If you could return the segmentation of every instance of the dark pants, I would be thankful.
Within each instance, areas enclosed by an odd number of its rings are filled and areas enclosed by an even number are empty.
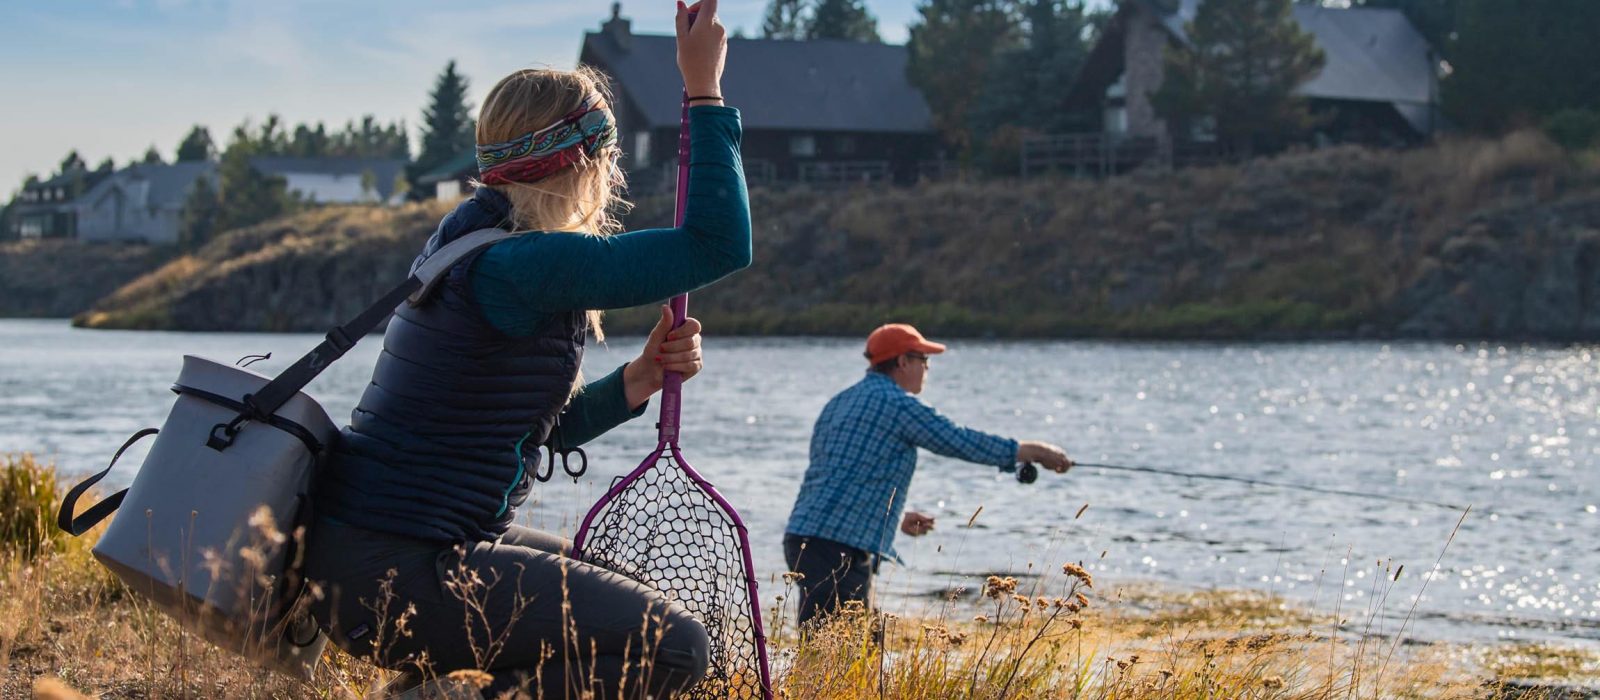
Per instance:
[[[831,540],[786,534],[784,540],[785,561],[790,571],[800,573],[797,620],[802,629],[821,622],[823,618],[836,612],[848,601],[858,601],[870,608],[872,579],[878,568],[878,556]]]
[[[457,669],[482,669],[495,678],[485,697],[526,684],[538,697],[663,697],[693,685],[705,675],[710,645],[705,628],[685,609],[653,589],[611,571],[567,558],[570,541],[517,525],[499,539],[458,547],[380,533],[321,519],[312,530],[307,550],[306,577],[322,587],[325,598],[312,609],[336,646],[384,667],[441,676]]]

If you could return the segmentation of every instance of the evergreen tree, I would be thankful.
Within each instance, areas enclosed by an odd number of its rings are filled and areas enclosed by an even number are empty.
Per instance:
[[[283,129],[281,119],[278,114],[269,114],[268,118],[263,122],[253,142],[254,155],[279,156],[289,154],[289,138]]]
[[[1163,84],[1152,97],[1153,106],[1180,138],[1201,118],[1212,117],[1219,142],[1239,156],[1276,148],[1301,135],[1313,125],[1306,100],[1292,92],[1320,69],[1326,59],[1311,35],[1301,29],[1291,15],[1290,0],[1206,0],[1186,28],[1192,46],[1168,46]]]
[[[85,175],[88,170],[87,164],[74,148],[63,158],[58,167],[57,176],[63,176],[67,179],[66,189],[68,198],[77,198],[86,188],[86,182]]]
[[[787,39],[791,40],[805,38],[809,22],[805,14],[805,0],[770,0],[762,26],[762,37],[768,39]]]
[[[178,243],[184,250],[195,250],[208,241],[218,229],[221,206],[220,196],[210,177],[202,175],[193,184],[186,199],[181,214],[178,236]]]
[[[1440,84],[1445,110],[1456,123],[1480,131],[1495,132],[1523,124],[1536,123],[1567,109],[1600,110],[1600,61],[1600,4],[1589,0],[1543,0],[1531,3],[1512,3],[1501,0],[1457,0],[1456,40],[1448,53],[1454,72]]]
[[[95,172],[100,173],[107,173],[114,172],[115,168],[114,158],[108,157],[100,162],[95,168]]]
[[[1021,45],[1003,53],[996,60],[969,117],[969,127],[974,151],[987,169],[1009,172],[1015,167],[1022,137],[1029,133],[1050,133],[1084,128],[1073,121],[1077,117],[1061,105],[1092,45],[1092,32],[1100,17],[1086,10],[1080,0],[1019,0],[1017,10],[1024,38]]]
[[[370,169],[364,169],[360,176],[360,184],[363,200],[376,200],[378,195],[377,186],[377,175]]]
[[[806,35],[808,39],[838,39],[871,42],[881,41],[877,29],[877,21],[867,10],[861,0],[817,0]]]
[[[934,125],[944,139],[966,157],[970,157],[977,142],[971,130],[970,116],[1004,55],[1024,46],[1021,21],[1011,0],[925,0],[918,8],[919,18],[910,26],[909,53],[907,72],[909,81],[921,91],[932,110]]]
[[[60,163],[58,167],[57,175],[65,175],[75,173],[80,173],[87,170],[87,164],[75,149],[67,154]]]
[[[215,218],[216,227],[212,233],[253,225],[285,213],[291,209],[293,202],[287,192],[287,183],[283,177],[264,174],[252,166],[251,159],[261,153],[258,144],[251,139],[246,126],[242,125],[235,130],[232,141],[222,155],[217,168],[219,211]],[[271,133],[263,128],[262,135]]]
[[[329,153],[328,145],[329,141],[325,126],[319,122],[314,129],[308,125],[304,124],[297,125],[290,140],[288,150],[289,154],[297,157],[308,158],[321,157]]]
[[[475,144],[475,126],[467,100],[468,80],[456,71],[456,64],[452,59],[436,81],[428,106],[423,113],[423,129],[420,154],[409,169],[409,179],[414,183],[422,175],[474,148]]]
[[[175,162],[204,161],[213,159],[215,155],[215,146],[207,128],[196,124],[178,145],[175,157]]]
[[[147,150],[140,162],[149,165],[163,165],[164,161],[156,147],[152,144]]]

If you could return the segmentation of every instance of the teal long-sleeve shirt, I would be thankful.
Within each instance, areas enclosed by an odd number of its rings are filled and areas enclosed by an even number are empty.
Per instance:
[[[751,264],[752,252],[750,209],[740,156],[741,124],[738,110],[729,107],[697,106],[690,109],[690,170],[683,226],[641,230],[609,236],[567,232],[531,232],[494,245],[477,258],[469,272],[469,284],[476,302],[492,326],[512,336],[530,335],[556,315],[578,310],[626,308],[656,301],[703,287]],[[628,409],[621,367],[602,378],[586,384],[561,416],[560,436],[563,446],[576,447],[644,411]]]

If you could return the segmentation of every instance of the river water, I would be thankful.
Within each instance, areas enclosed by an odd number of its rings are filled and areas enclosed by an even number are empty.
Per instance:
[[[1057,572],[1064,561],[1084,561],[1102,582],[1148,584],[1179,590],[1246,588],[1277,593],[1326,614],[1338,610],[1356,630],[1464,642],[1552,640],[1600,647],[1600,364],[1600,348],[1432,343],[1191,344],[1100,342],[1009,342],[964,340],[934,359],[924,399],[960,423],[1005,435],[1057,442],[1079,461],[1193,471],[1474,506],[1451,542],[1460,512],[1422,505],[1083,467],[1024,486],[994,469],[923,454],[908,506],[939,518],[932,534],[897,541],[905,565],[885,565],[879,584],[884,606],[915,611],[951,587],[975,588],[987,573]],[[68,476],[96,472],[127,435],[163,419],[183,353],[232,361],[249,354],[273,353],[252,369],[276,372],[321,339],[307,334],[194,334],[76,330],[59,320],[0,320],[0,452],[28,451],[55,461]],[[782,530],[804,470],[811,423],[827,399],[862,376],[859,341],[810,338],[734,339],[708,338],[706,371],[687,386],[682,451],[741,511],[750,528],[759,578],[769,599],[780,588]],[[590,445],[591,476],[578,483],[557,479],[540,487],[520,516],[530,525],[569,533],[611,478],[633,467],[654,445],[653,421],[640,418]],[[362,343],[309,387],[338,421],[347,417],[367,379],[380,345],[375,337]],[[586,373],[596,377],[632,357],[641,339],[615,336],[586,356]],[[107,483],[126,484],[142,454],[133,453]]]

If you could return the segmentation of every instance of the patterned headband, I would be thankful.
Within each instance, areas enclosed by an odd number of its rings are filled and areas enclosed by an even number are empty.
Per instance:
[[[617,143],[617,128],[605,110],[594,105],[594,99],[586,99],[579,108],[551,125],[509,141],[477,146],[476,153],[481,182],[488,185],[504,184],[513,182],[532,183],[550,176],[564,168],[580,162],[585,155],[594,156],[600,149]]]

